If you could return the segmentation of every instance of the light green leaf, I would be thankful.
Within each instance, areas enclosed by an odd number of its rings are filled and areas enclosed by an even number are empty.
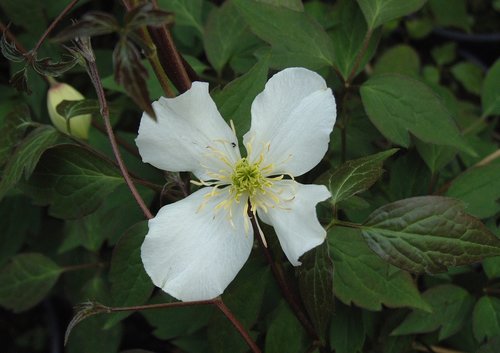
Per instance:
[[[232,2],[226,2],[219,8],[214,9],[210,14],[206,25],[204,43],[207,58],[214,68],[220,75],[223,68],[237,52],[241,45],[241,41],[245,42],[248,36],[253,34],[249,32],[247,25],[241,25],[245,21]]]
[[[442,285],[431,288],[422,295],[430,304],[433,309],[431,313],[419,310],[415,310],[407,316],[403,322],[392,332],[392,335],[405,335],[432,332],[440,329],[439,336],[439,340],[443,340],[458,332],[464,324],[471,312],[474,302],[472,296],[465,290],[457,286],[451,285]]]
[[[341,201],[349,198],[368,189],[379,179],[383,172],[382,165],[383,161],[395,153],[399,149],[393,149],[354,160],[348,161],[333,171],[329,181],[329,188],[332,195],[331,202],[335,204]]]
[[[23,141],[15,151],[8,161],[4,169],[2,177],[0,181],[0,201],[5,194],[19,182],[24,174],[24,178],[29,178],[38,163],[41,156],[46,149],[56,144],[60,136],[60,134],[53,127],[44,125],[37,128],[30,133]]]
[[[406,76],[395,74],[385,74],[371,78],[363,84],[360,91],[364,107],[370,119],[382,134],[393,142],[408,148],[410,142],[409,131],[424,142],[456,147],[467,152],[471,152],[450,115],[450,113],[430,88],[420,81]]]
[[[416,51],[410,46],[402,44],[393,47],[383,53],[374,66],[373,75],[377,75],[385,73],[397,73],[415,77],[418,75],[420,68],[420,59]]]
[[[448,267],[468,264],[479,261],[486,257],[500,255],[500,241],[480,221],[464,212],[462,202],[449,198],[437,196],[421,196],[402,200],[388,204],[374,211],[368,218],[362,227],[362,233],[372,250],[385,260],[398,267],[416,273],[433,273],[446,271]]]
[[[452,183],[446,194],[448,196],[457,198],[465,202],[467,208],[467,212],[479,218],[487,218],[496,214],[500,209],[500,204],[498,201],[500,198],[500,159],[497,159],[485,165],[472,168],[457,177]]]
[[[373,29],[392,20],[409,14],[416,11],[422,7],[427,0],[407,0],[403,1],[397,0],[357,0],[362,10],[370,29]]]
[[[429,310],[427,303],[421,298],[414,282],[409,274],[396,268],[385,262],[372,252],[362,238],[360,232],[354,229],[341,227],[334,227],[328,231],[328,243],[335,267],[334,285],[335,295],[346,305],[353,303],[358,306],[370,310],[382,310],[382,304],[391,308],[404,307],[412,307]]]
[[[217,105],[219,110],[226,121],[233,120],[237,135],[241,138],[250,128],[250,108],[253,101],[257,94],[263,91],[267,79],[269,56],[265,56],[249,71],[242,76],[236,79],[224,87],[222,91],[216,92],[212,95]]]
[[[189,26],[195,28],[201,36],[203,33],[203,17],[202,19],[204,2],[203,0],[159,0],[158,3],[161,9],[169,12],[173,12],[175,16],[174,19],[175,24],[183,26]]]
[[[362,13],[356,2],[351,0],[343,0],[338,3],[332,15],[334,17],[333,21],[335,24],[331,32],[334,53],[333,62],[345,81],[349,77],[356,64],[357,57],[362,49],[368,29]],[[380,32],[376,31],[372,35],[364,56],[360,60],[356,73],[360,72],[374,54],[380,37]]]
[[[283,68],[293,66],[301,66],[314,69],[332,65],[334,61],[333,46],[331,39],[317,22],[304,13],[270,5],[252,0],[233,0],[234,3],[254,33],[272,46],[272,55],[271,66],[275,68]]]
[[[497,60],[493,66],[489,70],[485,78],[484,83],[482,89],[481,100],[482,102],[483,116],[497,115],[500,114],[500,60]]]
[[[145,271],[141,257],[141,246],[148,229],[146,222],[141,222],[133,226],[126,231],[120,239],[114,248],[111,260],[109,278],[111,285],[111,295],[113,306],[124,306],[141,305],[145,303],[150,296],[153,290],[153,284],[150,278]],[[119,313],[108,318],[104,328],[106,329],[113,326],[121,320],[133,312],[127,313]]]
[[[336,306],[330,330],[330,343],[333,349],[334,348],[336,353],[355,353],[362,352],[363,345],[365,341],[365,329],[363,323],[362,311],[354,306],[347,306],[340,304]]]
[[[472,321],[474,337],[480,342],[482,342],[486,339],[489,339],[500,335],[500,299],[488,296],[482,296],[477,302],[474,308]]]
[[[290,353],[299,353],[304,352],[307,347],[306,342],[306,335],[300,323],[290,309],[287,303],[282,300],[273,315],[273,318],[267,331],[265,345],[265,353],[281,353],[285,352]]]
[[[118,168],[109,161],[89,150],[75,145],[61,145],[50,149],[44,154],[39,165],[28,182],[23,187],[28,193],[38,201],[42,203],[50,204],[49,213],[55,217],[69,219],[82,217],[94,211],[109,194],[118,186],[124,183]]]
[[[438,66],[448,65],[456,59],[457,43],[453,42],[449,42],[451,43],[446,43],[441,46],[434,47],[431,51],[431,54]]]
[[[301,259],[302,265],[298,268],[299,282],[299,288],[302,300],[317,332],[321,339],[326,343],[326,333],[329,322],[334,310],[334,290],[333,285],[334,269],[334,265],[329,253],[329,246],[325,243],[306,253]]]
[[[462,85],[468,92],[475,94],[479,96],[481,92],[483,77],[483,72],[480,67],[468,62],[459,62],[452,67],[451,71],[454,76]]]
[[[24,311],[34,306],[44,299],[56,282],[63,269],[58,266],[51,260],[42,254],[34,253],[23,253],[12,258],[11,262],[0,270],[0,305],[16,312]]]

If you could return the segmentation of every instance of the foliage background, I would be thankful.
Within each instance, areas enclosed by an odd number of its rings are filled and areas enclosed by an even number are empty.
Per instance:
[[[327,183],[335,197],[317,210],[326,226],[334,216],[341,221],[365,223],[363,230],[340,224],[330,228],[326,244],[305,255],[303,266],[295,270],[284,259],[269,227],[272,253],[318,336],[308,334],[283,298],[266,261],[257,248],[222,298],[264,352],[449,352],[497,352],[500,346],[500,256],[476,262],[485,255],[498,255],[498,246],[488,235],[500,236],[499,222],[500,172],[498,118],[500,114],[500,1],[479,0],[357,0],[325,1],[275,0],[159,0],[159,7],[173,14],[174,22],[169,25],[177,48],[201,80],[211,82],[212,95],[225,119],[233,119],[239,134],[248,130],[250,104],[272,73],[289,66],[303,66],[321,73],[335,93],[339,110],[329,152],[321,164],[302,178],[303,182]],[[249,348],[222,314],[211,306],[177,308],[97,315],[78,324],[63,349],[64,330],[74,314],[73,306],[91,299],[112,307],[159,303],[173,300],[155,289],[143,270],[138,251],[147,228],[144,216],[121,177],[96,107],[96,93],[82,65],[75,66],[56,79],[73,85],[89,99],[84,109],[94,114],[88,142],[71,139],[51,128],[46,105],[47,81],[30,67],[26,72],[30,95],[16,91],[8,80],[23,68],[23,62],[0,60],[0,88],[0,216],[0,339],[2,352],[78,352],[109,353],[141,349],[153,352],[245,352]],[[93,37],[97,65],[110,104],[112,125],[122,147],[123,159],[136,180],[139,193],[154,213],[161,205],[181,197],[186,186],[184,175],[164,173],[142,163],[133,144],[144,103],[166,94],[144,53],[139,58],[149,74],[136,76],[132,82],[115,81],[117,58],[113,64],[113,50],[120,37],[116,32]],[[389,265],[366,245],[383,244],[387,233],[370,214],[386,204],[422,195],[451,196],[465,202],[467,213],[482,220],[491,234],[474,220],[465,229],[477,235],[472,246],[438,238],[451,227],[422,243],[410,237],[409,244],[427,254],[436,249],[442,252],[414,267],[410,251],[402,257],[388,251]],[[30,49],[66,5],[65,1],[1,0],[0,21],[23,47]],[[71,25],[71,21],[97,10],[113,15],[124,26],[125,7],[119,1],[81,1],[57,25],[51,37]],[[454,202],[426,198],[423,203],[411,198],[404,205],[419,212],[435,202],[430,214],[453,212],[458,224],[467,218]],[[37,52],[37,59],[48,57],[57,63],[67,52],[59,42],[48,39]],[[135,89],[140,93],[130,99],[125,92]],[[149,100],[140,85],[142,79],[147,84]],[[126,51],[120,63],[132,57]],[[484,243],[491,240],[491,251]]]

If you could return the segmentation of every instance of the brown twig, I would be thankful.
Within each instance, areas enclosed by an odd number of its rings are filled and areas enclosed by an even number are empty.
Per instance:
[[[104,91],[95,60],[86,57],[88,69],[88,71],[97,94],[101,110],[101,115],[104,121],[105,127],[112,149],[120,170],[123,176],[125,181],[137,203],[147,218],[152,220],[153,215],[146,205],[134,184],[122,158],[120,150],[117,143],[109,117],[109,108]],[[90,51],[91,47],[86,49]]]
[[[249,215],[255,236],[258,239],[259,245],[263,252],[266,259],[270,266],[275,279],[286,301],[287,301],[295,315],[306,331],[315,341],[319,339],[317,334],[314,328],[296,296],[294,295],[285,278],[284,272],[282,268],[278,263],[274,261],[269,250],[260,235],[260,230],[256,220],[249,207]]]

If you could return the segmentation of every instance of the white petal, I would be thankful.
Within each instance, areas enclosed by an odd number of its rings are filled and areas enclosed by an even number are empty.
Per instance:
[[[214,188],[202,188],[184,199],[161,208],[155,218],[149,221],[149,231],[141,248],[141,255],[144,266],[153,283],[177,299],[186,301],[211,299],[220,295],[234,278],[249,256],[253,243],[253,235],[251,227],[246,234],[244,224],[244,217],[248,217],[244,212],[245,203],[243,199],[239,204],[234,202],[232,207],[234,228],[228,217],[227,210],[223,209],[215,210],[216,205],[229,195],[226,187],[219,195],[208,198],[206,197]],[[204,208],[198,209],[205,200]]]
[[[252,142],[252,150],[249,157],[251,161],[257,160],[263,151],[264,158],[263,166],[273,163],[275,167],[273,174],[287,173],[296,176],[304,174],[319,163],[327,150],[330,136],[336,119],[336,106],[334,96],[322,77],[314,72],[303,68],[290,68],[275,74],[267,83],[263,92],[256,97],[251,107],[252,119],[250,131],[244,136],[244,143]]]
[[[282,190],[281,196],[283,201],[275,208],[270,208],[267,213],[261,210],[258,211],[258,216],[266,223],[273,226],[277,235],[282,248],[288,259],[292,265],[297,266],[301,264],[298,260],[300,256],[309,250],[323,243],[326,236],[326,232],[317,219],[316,210],[316,204],[329,198],[331,194],[324,185],[305,185],[289,180],[284,180],[275,183],[276,190]]]
[[[231,164],[236,162],[240,157],[237,140],[233,132],[220,115],[208,91],[208,83],[194,82],[189,90],[176,98],[161,98],[152,104],[157,117],[157,123],[145,113],[142,116],[138,135],[136,142],[144,162],[149,163],[158,168],[170,171],[191,171],[200,179],[211,179],[202,164],[206,165],[216,172],[227,167],[219,157],[225,156]],[[214,153],[212,149],[216,149],[223,153]]]

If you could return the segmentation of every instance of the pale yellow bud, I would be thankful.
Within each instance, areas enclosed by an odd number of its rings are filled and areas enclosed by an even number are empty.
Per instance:
[[[61,103],[64,100],[83,100],[84,96],[70,85],[63,83],[56,83],[48,90],[47,101],[48,113],[53,124],[57,129],[66,134],[82,139],[87,139],[91,122],[91,115],[88,114],[72,117],[69,122],[69,132],[68,129],[68,121],[56,111],[57,105]]]

